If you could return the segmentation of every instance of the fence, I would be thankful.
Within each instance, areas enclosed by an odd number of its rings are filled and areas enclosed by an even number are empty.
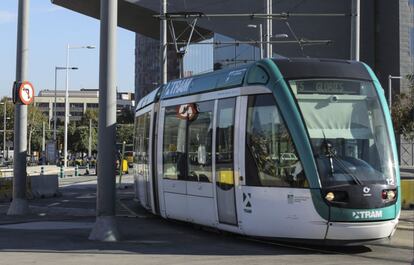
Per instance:
[[[400,153],[400,165],[403,166],[414,166],[414,141],[404,140],[406,139],[401,138]]]

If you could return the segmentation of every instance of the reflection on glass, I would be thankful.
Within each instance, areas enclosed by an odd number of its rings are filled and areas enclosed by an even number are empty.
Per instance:
[[[214,104],[213,100],[208,102],[204,102],[196,103],[197,109],[197,115],[195,118],[188,122],[188,180],[190,181],[211,182],[212,178],[212,141],[213,119],[213,112]]]
[[[234,119],[235,99],[233,98],[227,99],[219,100],[218,105],[216,137],[216,165],[217,183],[221,188],[225,188],[225,184],[233,186],[234,185],[233,166],[233,151]]]
[[[148,162],[149,164],[148,151],[149,143],[150,121],[150,113],[146,113],[136,118],[136,126],[135,143],[136,157],[134,158],[137,164],[136,169],[136,173],[145,177],[143,178],[147,180],[149,173],[149,167]]]
[[[277,108],[273,97],[268,95],[249,96],[247,119],[246,144],[246,180],[248,185],[257,186],[284,186],[303,187],[306,185],[302,166],[294,147],[291,137]]]
[[[177,107],[166,107],[165,114],[165,118],[163,138],[163,170],[164,178],[171,179],[175,179],[182,180],[186,179],[185,170],[186,172],[186,132],[187,120],[183,119],[179,119],[177,116]]]

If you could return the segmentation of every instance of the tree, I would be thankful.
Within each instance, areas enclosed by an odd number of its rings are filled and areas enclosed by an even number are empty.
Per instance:
[[[132,109],[125,107],[120,110],[120,111],[117,115],[117,123],[120,124],[133,124],[134,122],[134,113]]]
[[[33,105],[29,105],[28,108],[27,125],[28,123],[28,154],[31,154],[32,150],[40,151],[41,149],[43,133],[43,123],[44,121],[46,126],[48,124],[48,120],[37,107]]]
[[[414,74],[406,76],[410,84],[408,93],[402,93],[397,96],[394,100],[392,107],[392,114],[393,124],[396,135],[402,135],[405,139],[410,140],[414,140]]]
[[[132,144],[133,142],[134,128],[134,124],[118,124],[116,134],[116,139],[117,143],[121,143],[125,141],[127,145],[128,144]]]
[[[11,99],[7,97],[3,97],[0,101],[2,103],[6,102],[6,117],[8,118],[6,121],[6,141],[10,141],[13,142],[13,138],[14,136],[13,132],[14,122],[14,104],[9,100]],[[4,106],[0,106],[0,119],[1,123],[0,127],[3,131]],[[0,142],[1,150],[4,150],[3,143],[2,139]],[[1,137],[3,137],[3,134],[1,134]]]

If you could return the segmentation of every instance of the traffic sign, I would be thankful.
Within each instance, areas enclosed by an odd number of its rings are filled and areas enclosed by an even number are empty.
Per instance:
[[[18,89],[18,97],[21,103],[27,105],[31,104],[33,102],[34,98],[34,89],[33,85],[29,82],[27,81],[25,81],[21,83]]]

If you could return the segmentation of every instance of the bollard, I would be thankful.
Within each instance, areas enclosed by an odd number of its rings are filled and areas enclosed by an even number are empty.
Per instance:
[[[60,166],[60,175],[59,173],[61,179],[62,178],[64,177],[64,173],[63,166]]]
[[[89,175],[91,173],[89,172],[90,168],[89,163],[87,163],[86,166],[86,170],[85,175]]]
[[[44,175],[44,166],[41,166],[40,171],[40,175]]]
[[[79,176],[79,169],[77,164],[75,167],[75,176]]]

